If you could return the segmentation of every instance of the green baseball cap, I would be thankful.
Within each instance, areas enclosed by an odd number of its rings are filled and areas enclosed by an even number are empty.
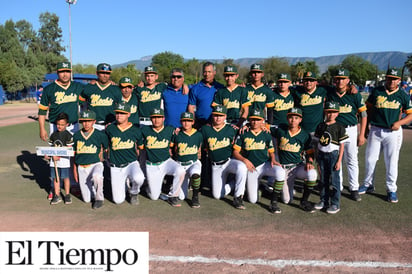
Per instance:
[[[316,74],[310,71],[306,71],[308,72],[305,72],[303,77],[304,81],[306,79],[317,80],[316,75]]]
[[[287,112],[287,116],[294,115],[302,117],[302,110],[299,108],[294,108],[296,107],[289,109],[288,114]]]
[[[256,64],[252,64],[250,68],[251,73],[252,71],[263,72],[263,66],[264,65],[260,64],[254,63]]]
[[[66,71],[72,71],[72,67],[70,62],[59,62],[57,65],[57,72]]]
[[[125,87],[129,86],[133,87],[132,80],[130,77],[122,77],[119,82],[119,84],[121,87]]]
[[[151,117],[164,117],[164,110],[160,108],[154,108],[151,113],[150,116]]]
[[[193,113],[189,112],[183,112],[180,117],[180,120],[188,120],[192,121],[194,120],[194,116]]]
[[[349,70],[342,68],[341,67],[338,71],[337,75],[333,76],[336,78],[349,78]]]
[[[128,103],[124,102],[120,102],[116,105],[115,110],[115,112],[124,113],[130,113],[131,111],[130,105]]]
[[[389,78],[395,78],[400,79],[401,77],[401,73],[399,69],[395,67],[391,67],[390,69],[389,67],[386,73],[386,77]]]
[[[263,120],[264,118],[264,114],[262,110],[258,109],[251,109],[249,115],[249,119],[259,119]]]
[[[237,74],[238,72],[237,73],[237,69],[236,67],[232,65],[227,65],[229,66],[225,66],[224,69],[224,74]]]
[[[96,120],[96,113],[94,111],[90,110],[87,110],[80,113],[79,121],[83,121]]]
[[[212,114],[221,115],[226,115],[227,111],[226,107],[222,105],[216,105],[213,107]]]
[[[281,82],[291,82],[291,78],[290,74],[286,73],[280,73],[278,76],[278,80],[276,81]]]
[[[324,111],[327,112],[327,111],[334,112],[339,112],[339,110],[340,106],[338,102],[329,101],[325,103]]]
[[[147,66],[146,68],[145,66],[144,72],[145,74],[149,74],[152,73],[156,74],[158,73],[156,67],[152,66]]]
[[[112,69],[110,65],[106,63],[102,63],[98,64],[96,71],[97,72],[107,72],[111,73],[112,71]]]

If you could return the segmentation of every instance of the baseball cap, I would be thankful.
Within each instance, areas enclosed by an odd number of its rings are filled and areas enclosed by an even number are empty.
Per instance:
[[[147,66],[146,68],[145,66],[144,73],[147,74],[152,73],[156,74],[158,73],[156,67],[152,66]]]
[[[154,108],[151,113],[150,116],[151,117],[164,117],[164,110],[160,108]]]
[[[122,77],[119,82],[119,84],[121,87],[125,87],[129,86],[133,87],[132,80],[130,77]]]
[[[251,109],[249,115],[249,119],[259,119],[263,120],[264,119],[264,115],[262,110],[258,109]]]
[[[291,82],[291,78],[290,74],[286,73],[280,73],[278,76],[278,80],[276,81],[281,82]]]
[[[324,111],[336,112],[340,112],[339,111],[340,106],[338,102],[329,101],[325,103]]]
[[[400,70],[395,67],[391,67],[390,69],[389,67],[386,73],[386,77],[392,78],[396,78],[400,79],[401,78],[401,74]]]
[[[305,72],[303,77],[304,81],[306,79],[317,80],[316,75],[316,74],[310,71],[306,71],[308,72]]]
[[[96,113],[94,111],[90,110],[87,110],[80,113],[79,121],[85,121],[92,120],[96,120]]]
[[[222,115],[226,115],[227,111],[226,107],[221,105],[217,105],[213,107],[212,114]]]
[[[98,64],[96,71],[99,72],[107,72],[111,73],[112,71],[112,69],[110,65],[106,63],[102,63]]]
[[[183,112],[180,117],[180,120],[188,120],[192,121],[194,120],[194,116],[193,113],[189,112]]]
[[[293,108],[289,109],[289,110],[287,114],[287,116],[294,115],[302,117],[302,110],[299,108]]]
[[[263,66],[264,65],[260,64],[254,63],[256,64],[252,64],[250,68],[251,73],[252,71],[263,72]]]
[[[229,66],[225,66],[224,69],[224,74],[237,74],[237,69],[236,67],[232,65],[227,65]]]
[[[58,63],[57,64],[57,72],[64,71],[72,71],[72,67],[70,62],[60,62]]]
[[[337,75],[333,76],[336,78],[349,78],[349,70],[343,68],[339,68]]]
[[[125,113],[129,113],[131,112],[130,105],[125,102],[119,102],[116,106],[114,111],[116,112]]]

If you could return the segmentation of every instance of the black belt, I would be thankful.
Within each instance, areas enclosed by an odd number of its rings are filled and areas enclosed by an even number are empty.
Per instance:
[[[285,169],[291,169],[295,168],[298,164],[285,164],[281,166]]]
[[[128,163],[117,165],[110,163],[110,167],[123,168],[129,165],[131,162]]]
[[[150,121],[152,120],[148,117],[139,117],[139,120],[142,121]]]
[[[228,159],[216,162],[212,162],[212,165],[223,165],[227,162],[228,162],[230,158],[228,158]]]
[[[196,162],[197,161],[189,160],[191,161],[181,162],[179,160],[179,164],[183,166],[187,166],[192,164]]]

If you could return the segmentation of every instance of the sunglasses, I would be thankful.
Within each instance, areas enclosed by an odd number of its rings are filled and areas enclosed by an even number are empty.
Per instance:
[[[180,75],[171,75],[171,78],[174,79],[175,78],[180,79],[184,76]]]

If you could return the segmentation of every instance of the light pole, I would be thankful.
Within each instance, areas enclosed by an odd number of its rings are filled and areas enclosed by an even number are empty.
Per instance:
[[[72,5],[76,4],[77,0],[66,0],[67,4],[68,2],[69,10],[69,37],[70,57],[70,62],[72,67],[73,67],[72,58],[72,43],[71,26],[71,5],[74,4]],[[73,80],[73,73],[71,73],[71,80]]]

